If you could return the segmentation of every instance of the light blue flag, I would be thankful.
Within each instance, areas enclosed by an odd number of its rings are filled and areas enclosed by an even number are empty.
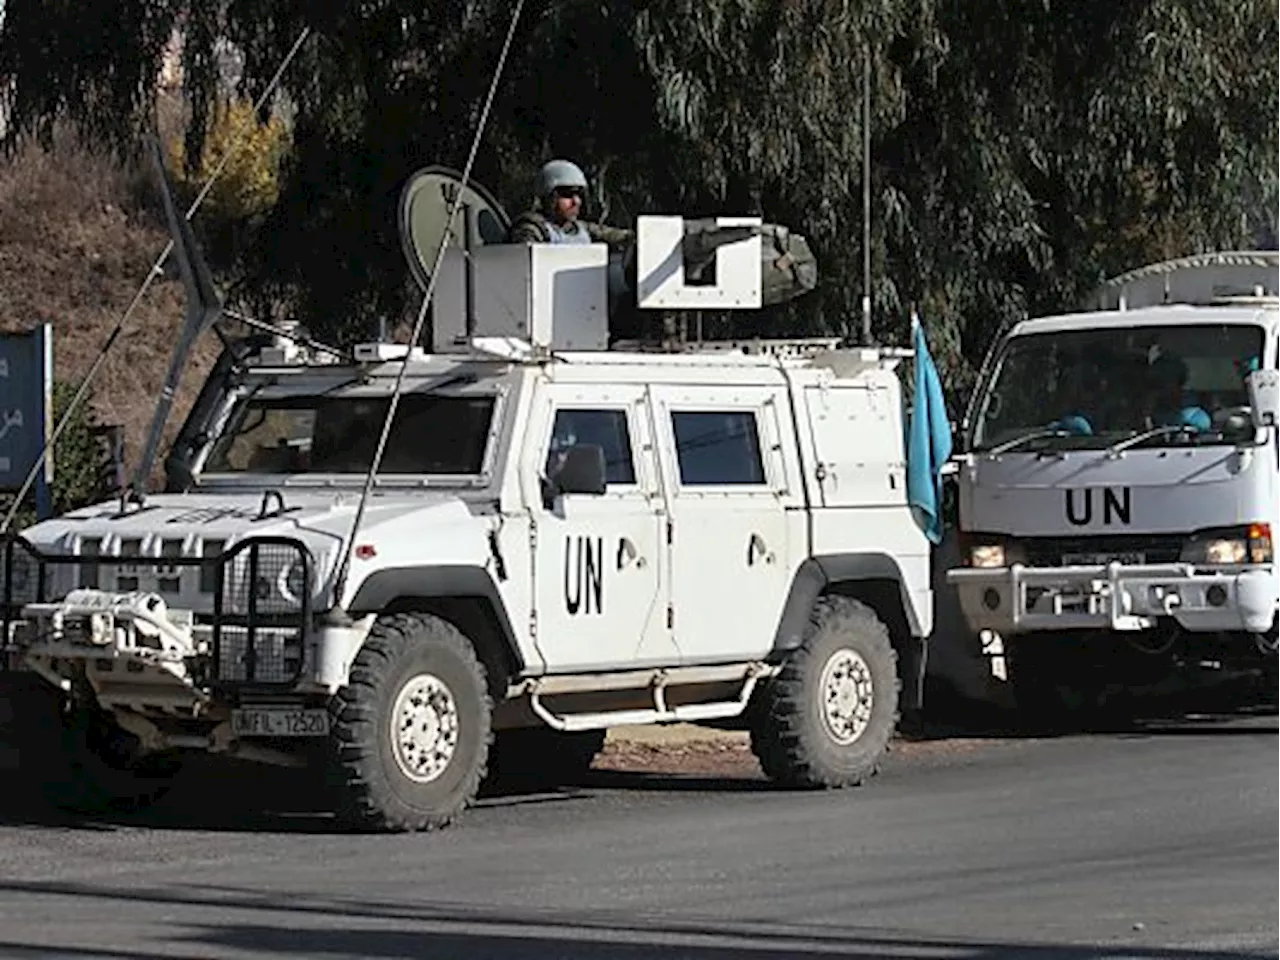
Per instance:
[[[923,327],[914,313],[912,319],[915,362],[914,367],[914,397],[907,447],[907,488],[908,502],[930,541],[936,544],[941,542],[943,533],[941,470],[952,454],[952,438],[940,378],[929,351]]]

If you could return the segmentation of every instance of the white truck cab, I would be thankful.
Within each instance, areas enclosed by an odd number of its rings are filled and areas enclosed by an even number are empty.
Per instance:
[[[1276,252],[1212,254],[1153,265],[1108,282],[1088,311],[1026,320],[1013,327],[991,350],[965,420],[959,466],[959,517],[965,565],[946,574],[998,677],[1013,679],[1015,700],[1027,710],[1100,706],[1107,694],[1171,684],[1173,675],[1203,670],[1258,670],[1274,698],[1279,580],[1273,541],[1280,524],[1280,440],[1277,436],[1277,389],[1280,343]]]
[[[894,354],[832,342],[743,342],[671,347],[610,342],[608,253],[605,247],[495,244],[446,248],[434,288],[432,349],[368,343],[345,360],[271,343],[239,344],[206,385],[170,455],[171,491],[96,505],[39,523],[3,543],[0,583],[9,680],[24,679],[29,730],[57,732],[29,742],[30,773],[62,789],[60,803],[139,804],[159,795],[184,751],[209,752],[324,770],[338,815],[376,830],[443,826],[471,802],[488,771],[563,777],[583,772],[613,725],[685,721],[745,726],[766,774],[793,787],[837,787],[863,782],[886,751],[902,706],[915,701],[931,619],[930,545],[907,503],[902,393]],[[686,283],[679,247],[683,220],[659,216],[638,223],[639,305],[749,308],[761,304],[761,235],[754,229],[716,251],[714,283]],[[399,402],[376,476],[369,470],[393,397]],[[373,483],[362,523],[352,529],[367,478]],[[42,723],[50,696],[63,720]]]

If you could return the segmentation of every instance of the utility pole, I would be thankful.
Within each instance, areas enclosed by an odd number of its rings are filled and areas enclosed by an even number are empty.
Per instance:
[[[871,116],[871,52],[868,43],[864,49],[864,92],[862,116],[863,146],[863,272],[864,293],[862,300],[862,345],[872,345],[871,319],[872,301],[871,295],[870,202],[870,138]]]

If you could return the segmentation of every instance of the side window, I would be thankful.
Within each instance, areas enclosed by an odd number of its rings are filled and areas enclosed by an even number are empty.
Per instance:
[[[766,482],[755,414],[749,411],[726,411],[722,412],[672,412],[671,417],[681,483],[688,486],[703,485],[761,485]]]
[[[603,450],[606,463],[606,483],[610,485],[631,485],[636,483],[626,411],[621,409],[561,409],[556,412],[544,475],[550,476],[554,473],[567,448],[580,443],[599,445]]]

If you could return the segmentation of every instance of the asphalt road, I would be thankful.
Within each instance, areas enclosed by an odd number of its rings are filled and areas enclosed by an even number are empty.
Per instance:
[[[1279,776],[1276,718],[1267,716],[1103,736],[934,743],[899,750],[870,786],[840,793],[786,794],[755,780],[601,774],[588,786],[551,794],[489,798],[453,829],[431,835],[375,837],[336,834],[313,816],[242,821],[231,809],[246,784],[226,779],[207,785],[205,809],[175,807],[137,823],[0,823],[0,957],[508,958],[621,960],[657,956],[712,960],[805,957],[1068,960],[1277,956]]]

